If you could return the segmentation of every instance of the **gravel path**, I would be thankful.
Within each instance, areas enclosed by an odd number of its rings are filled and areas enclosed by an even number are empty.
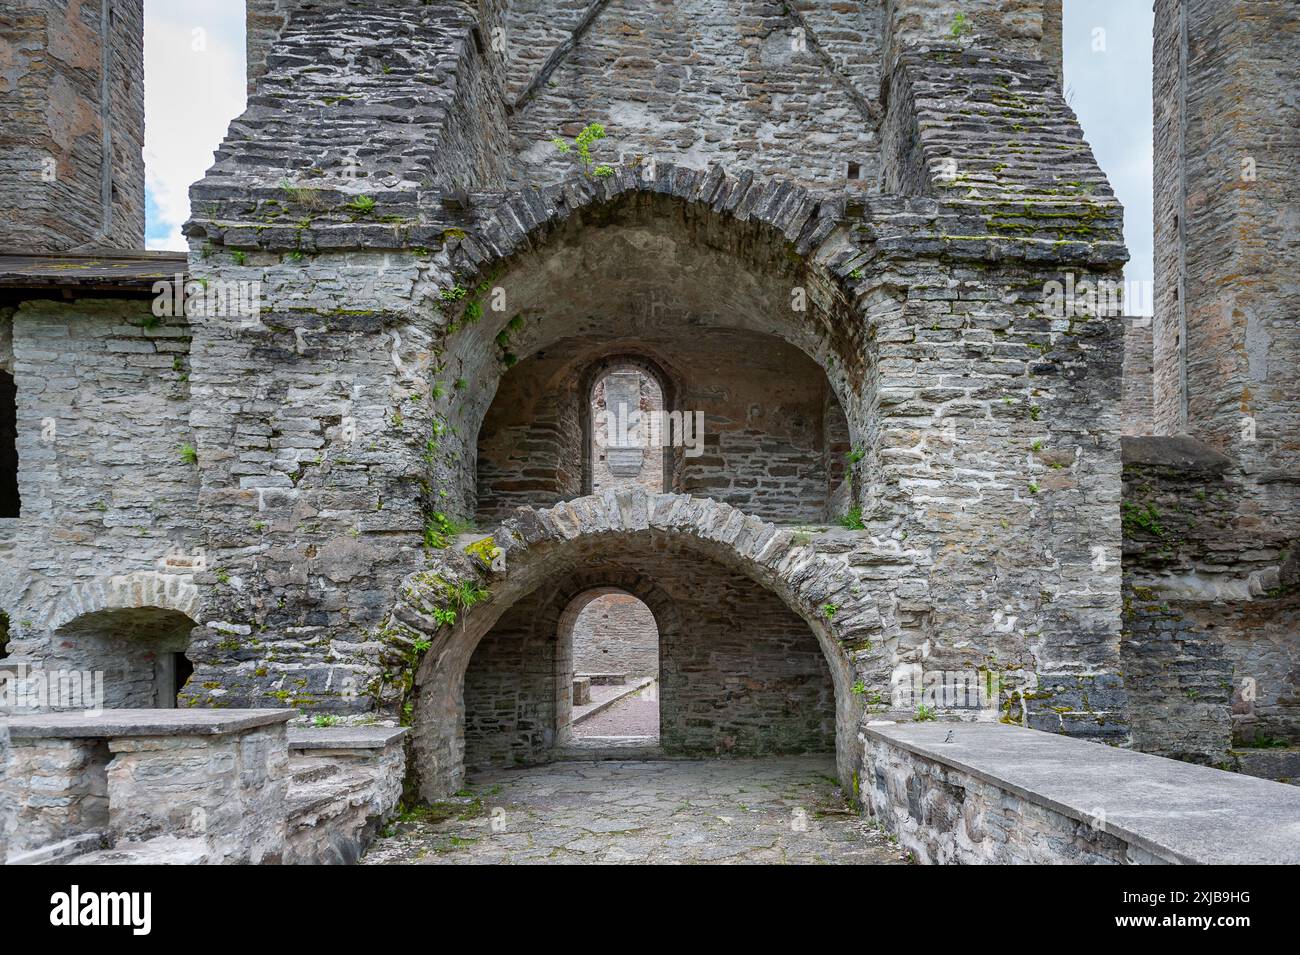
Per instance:
[[[375,842],[361,864],[461,864],[742,863],[899,864],[906,861],[899,849],[846,804],[833,778],[833,758],[816,756],[758,759],[577,762],[482,774],[470,779],[470,789],[454,799],[409,814]]]

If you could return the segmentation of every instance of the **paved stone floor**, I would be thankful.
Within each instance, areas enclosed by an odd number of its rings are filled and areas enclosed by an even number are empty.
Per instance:
[[[830,756],[727,760],[564,762],[542,767],[480,774],[457,798],[406,814],[375,842],[362,864],[548,863],[553,864],[637,863],[727,863],[898,864],[906,861],[900,850],[849,808],[833,778],[834,765]]]
[[[577,738],[598,737],[641,737],[657,739],[659,734],[659,703],[655,684],[643,690],[626,695],[608,708],[600,711],[573,725],[573,733]]]

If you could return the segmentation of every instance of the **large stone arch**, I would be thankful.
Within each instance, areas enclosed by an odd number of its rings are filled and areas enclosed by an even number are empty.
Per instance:
[[[503,372],[516,362],[558,344],[589,340],[594,331],[609,337],[607,349],[635,351],[644,331],[671,316],[689,316],[693,327],[746,331],[780,338],[818,363],[847,418],[854,445],[871,451],[870,419],[876,398],[875,343],[858,290],[866,285],[862,268],[872,254],[864,237],[846,228],[843,196],[820,196],[792,183],[744,175],[733,180],[721,169],[696,170],[659,163],[650,179],[637,168],[620,168],[605,179],[577,177],[561,185],[480,199],[467,228],[445,233],[447,258],[457,283],[443,310],[448,329],[435,376],[469,386],[463,390],[441,389],[434,412],[461,436],[442,442],[443,457],[433,466],[432,484],[459,491],[454,505],[472,512],[474,443]]]
[[[842,781],[849,785],[859,756],[856,738],[867,686],[888,693],[889,665],[881,643],[883,623],[872,598],[848,560],[848,548],[835,532],[819,537],[756,519],[730,506],[709,499],[670,494],[652,495],[634,489],[582,498],[542,510],[522,509],[487,539],[476,542],[465,539],[434,556],[428,568],[407,578],[385,633],[392,662],[412,662],[422,653],[411,679],[414,768],[421,794],[432,798],[458,787],[463,770],[457,746],[458,695],[467,663],[481,638],[513,603],[563,567],[580,565],[592,547],[634,540],[655,545],[671,541],[738,572],[768,589],[809,626],[827,660],[835,690],[837,763]],[[454,595],[464,585],[485,590],[487,598],[466,610]],[[438,611],[459,610],[455,624],[438,621]]]

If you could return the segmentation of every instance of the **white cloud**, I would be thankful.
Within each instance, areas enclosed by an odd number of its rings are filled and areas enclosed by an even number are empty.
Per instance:
[[[244,4],[223,0],[147,0],[145,11],[145,89],[146,123],[145,144],[146,188],[153,205],[147,248],[184,250],[187,246],[179,230],[190,214],[188,189],[213,163],[213,153],[223,139],[229,122],[243,111],[245,104]]]

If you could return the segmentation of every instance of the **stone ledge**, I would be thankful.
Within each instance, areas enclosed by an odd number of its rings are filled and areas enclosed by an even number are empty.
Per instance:
[[[397,741],[409,731],[406,727],[360,726],[310,727],[302,726],[291,726],[288,730],[288,745],[290,750],[380,750]]]
[[[1189,435],[1169,436],[1125,436],[1121,438],[1122,462],[1125,467],[1136,466],[1151,466],[1190,470],[1203,470],[1221,474],[1233,466],[1230,458]]]
[[[1300,791],[1292,786],[1039,731],[998,724],[916,723],[865,725],[863,736],[961,771],[1023,799],[1087,824],[1104,813],[1100,829],[1167,861],[1201,864],[1300,864]]]
[[[55,739],[222,735],[289,721],[297,715],[297,710],[267,709],[221,710],[205,709],[177,710],[171,709],[106,710],[98,716],[89,716],[82,712],[54,713],[14,717],[7,720],[6,725],[11,739]]]

